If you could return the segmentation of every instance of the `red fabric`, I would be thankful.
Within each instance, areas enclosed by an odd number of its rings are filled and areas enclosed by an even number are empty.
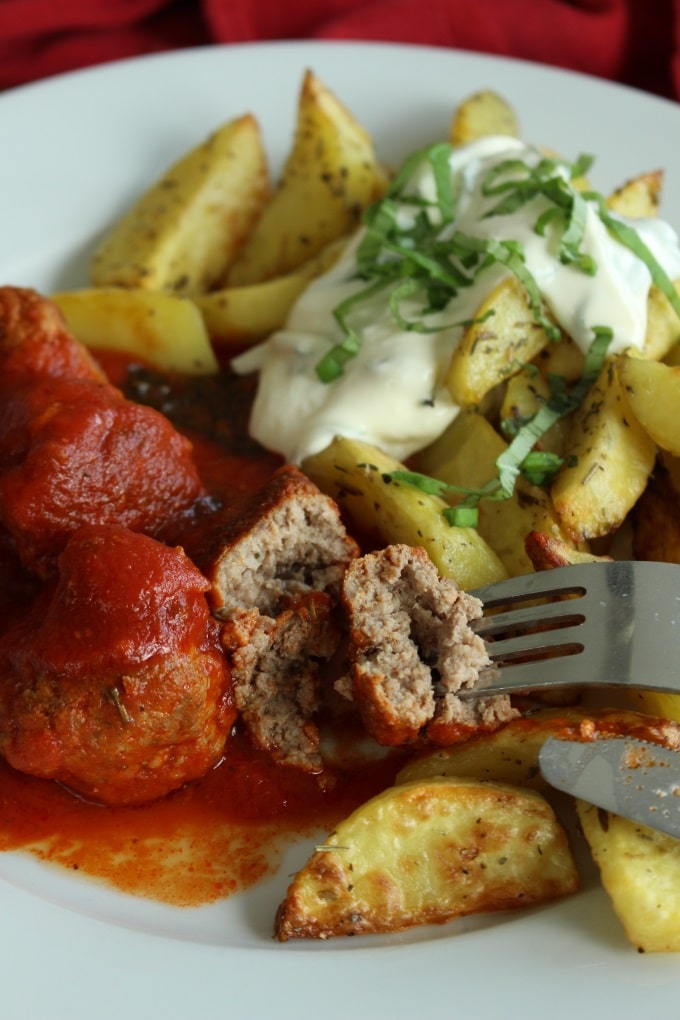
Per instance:
[[[612,79],[680,100],[680,0],[201,0],[17,0],[0,0],[0,88],[6,88],[64,71],[134,55],[201,44],[299,38],[358,39],[423,43],[519,57]]]

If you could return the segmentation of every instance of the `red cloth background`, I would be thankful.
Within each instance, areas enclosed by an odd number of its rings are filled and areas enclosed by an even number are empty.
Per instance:
[[[680,0],[84,0],[0,0],[0,89],[4,89],[64,71],[134,55],[212,43],[305,38],[360,39],[431,44],[523,58],[590,73],[680,100]]]

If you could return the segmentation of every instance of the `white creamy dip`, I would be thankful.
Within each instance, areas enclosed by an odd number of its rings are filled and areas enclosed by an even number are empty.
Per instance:
[[[405,331],[393,316],[386,291],[356,305],[351,324],[361,338],[361,348],[332,382],[322,382],[315,369],[321,359],[344,336],[332,313],[344,299],[367,288],[366,280],[356,279],[356,250],[365,234],[362,227],[331,270],[310,284],[292,309],[285,328],[234,361],[236,371],[260,373],[250,426],[252,436],[293,464],[326,447],[336,435],[351,436],[376,445],[402,460],[438,437],[458,412],[444,382],[445,372],[466,320],[472,318],[486,296],[508,272],[498,264],[480,273],[472,286],[462,288],[443,310],[426,317],[432,332]],[[449,166],[455,192],[459,191],[454,222],[445,229],[480,238],[517,242],[522,246],[525,262],[554,318],[585,352],[590,345],[595,327],[608,327],[613,331],[610,353],[643,346],[646,331],[647,297],[652,280],[646,264],[615,238],[603,224],[594,203],[588,202],[581,252],[593,257],[598,268],[593,276],[558,260],[553,231],[540,236],[533,226],[550,201],[539,195],[509,214],[486,215],[500,198],[482,194],[482,180],[501,161],[518,160],[535,167],[541,158],[539,151],[509,137],[491,137],[481,139],[451,152]],[[680,279],[680,243],[669,224],[655,218],[631,221],[635,231],[671,279]],[[436,197],[435,177],[430,162],[422,163],[407,190],[433,202]],[[399,211],[399,223],[406,227],[414,220],[414,206],[403,204]],[[420,301],[400,306],[405,317],[419,316]]]

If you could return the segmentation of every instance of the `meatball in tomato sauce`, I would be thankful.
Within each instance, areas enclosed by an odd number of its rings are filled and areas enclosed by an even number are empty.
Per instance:
[[[52,302],[30,288],[3,286],[0,290],[0,372],[5,380],[9,377],[49,375],[55,377],[105,379],[103,372],[87,349],[70,334],[59,308]]]
[[[157,537],[201,498],[204,489],[192,457],[192,446],[161,413],[125,399],[113,386],[90,379],[71,379],[44,377],[7,389],[0,386],[0,519],[11,534],[23,564],[42,578],[52,575],[56,559],[71,534],[83,523],[116,523]]]
[[[209,583],[181,550],[116,525],[83,525],[69,540],[58,561],[58,577],[46,587],[23,619],[3,635],[0,666],[3,676],[0,692],[0,753],[16,770],[62,782],[86,797],[107,804],[134,804],[157,798],[202,775],[219,761],[235,716],[230,673],[206,599]]]
[[[82,524],[114,523],[157,537],[170,538],[177,523],[205,494],[193,457],[191,444],[161,413],[128,400],[106,378],[89,352],[69,333],[58,307],[31,289],[0,286],[0,523],[11,536],[22,565],[40,577],[48,578],[54,573],[55,563],[69,536]]]

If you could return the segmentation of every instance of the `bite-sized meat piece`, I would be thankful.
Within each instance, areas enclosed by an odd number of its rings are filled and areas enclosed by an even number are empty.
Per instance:
[[[113,386],[90,379],[68,379],[46,377],[29,379],[23,385],[4,388],[0,381],[0,520],[12,535],[23,564],[43,578],[53,574],[56,558],[70,536],[82,523],[115,523],[155,536],[196,503],[203,493],[202,482],[192,458],[191,444],[158,412],[125,399]]]
[[[19,771],[61,781],[92,800],[109,804],[136,804],[156,798],[202,775],[219,761],[236,714],[229,669],[205,595],[210,584],[182,552],[120,526],[83,526],[72,536],[59,559],[59,577],[46,588],[22,621],[5,634],[0,649],[0,753]]]
[[[316,714],[320,706],[319,661],[333,657],[340,637],[333,620],[347,563],[359,554],[358,545],[346,533],[337,505],[295,466],[283,465],[252,501],[250,508],[221,535],[219,549],[206,573],[212,580],[211,604],[216,615],[225,621],[223,643],[232,664],[237,704],[253,743],[269,752],[277,762],[316,772],[322,768]]]
[[[255,608],[237,615],[223,627],[222,640],[231,662],[236,703],[248,733],[257,746],[269,752],[275,761],[313,772],[319,772],[323,765],[319,750],[319,733],[315,718],[321,699],[319,663],[333,655],[338,643],[338,633],[332,619],[333,603],[329,594],[311,591],[274,618],[262,614]]]
[[[481,615],[481,602],[458,588],[454,581],[441,577],[424,549],[396,544],[354,560],[346,571],[342,595],[349,614],[350,640],[349,654],[350,674],[338,681],[338,690],[357,704],[367,731],[382,745],[396,746],[411,742],[422,736],[438,744],[454,743],[481,729],[495,728],[517,715],[505,696],[463,702],[456,694],[461,688],[474,686],[481,671],[490,664],[483,642],[470,628],[470,621]]]
[[[86,348],[69,333],[60,310],[55,304],[32,289],[4,286],[0,290],[0,376],[6,379],[10,376],[24,375],[75,378],[89,378],[104,381],[106,376]]]
[[[345,530],[337,505],[295,466],[285,465],[275,472],[271,480],[257,496],[245,517],[239,518],[221,538],[221,545],[206,573],[213,582],[211,597],[213,608],[223,619],[246,608],[256,608],[265,615],[276,616],[289,600],[314,590],[327,592],[338,598],[346,564],[359,553],[358,546]]]

